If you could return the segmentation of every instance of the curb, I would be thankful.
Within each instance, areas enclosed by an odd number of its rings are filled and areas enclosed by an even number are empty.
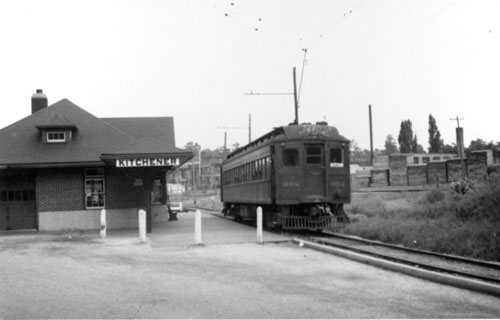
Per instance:
[[[397,272],[438,283],[455,287],[474,291],[500,297],[500,286],[488,283],[446,274],[439,273],[422,269],[415,267],[396,263],[356,253],[341,249],[326,246],[295,238],[292,240],[301,246],[346,258],[355,261],[378,267],[387,270]]]

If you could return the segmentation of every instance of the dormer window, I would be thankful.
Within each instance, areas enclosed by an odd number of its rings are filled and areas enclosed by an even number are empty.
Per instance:
[[[66,142],[66,132],[48,131],[46,134],[47,143],[62,143]]]
[[[56,113],[50,120],[43,124],[36,125],[36,127],[40,132],[41,138],[41,142],[50,144],[55,143],[69,143],[72,139],[73,134],[77,131],[77,126],[67,119],[60,114]]]

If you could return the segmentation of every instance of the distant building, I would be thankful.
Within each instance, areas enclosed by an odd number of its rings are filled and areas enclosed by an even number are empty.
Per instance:
[[[376,169],[387,169],[390,167],[389,162],[389,157],[405,158],[406,162],[406,165],[417,165],[426,164],[431,162],[444,161],[458,158],[458,154],[448,153],[430,153],[432,154],[424,153],[411,153],[405,154],[399,153],[395,153],[388,156],[378,156],[374,159],[373,168]]]
[[[192,160],[187,162],[182,166],[178,168],[168,176],[168,182],[171,183],[181,184],[185,186],[186,191],[201,190],[211,190],[220,188],[220,170],[222,162],[224,159],[224,155],[222,154],[215,157],[211,155],[207,156],[202,156],[201,161]]]

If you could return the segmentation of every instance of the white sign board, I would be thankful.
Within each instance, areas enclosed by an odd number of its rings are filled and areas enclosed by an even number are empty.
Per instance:
[[[179,158],[146,158],[142,159],[116,159],[116,167],[151,167],[170,166],[174,166],[179,164]]]

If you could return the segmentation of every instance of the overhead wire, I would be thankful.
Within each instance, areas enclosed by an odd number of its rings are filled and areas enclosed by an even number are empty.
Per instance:
[[[300,97],[302,86],[303,79],[305,66],[307,63],[306,57],[307,53],[307,48],[303,48],[304,54],[302,68],[300,81],[298,93],[297,102],[301,101],[300,100]]]
[[[367,0],[363,0],[356,5],[356,6],[349,10],[349,12],[344,12],[343,16],[339,19],[332,25],[328,27],[326,31],[320,34],[318,38],[310,44],[307,48],[303,48],[302,51],[304,52],[302,66],[301,76],[300,80],[298,93],[297,98],[298,103],[300,99],[305,67],[307,65],[307,61],[306,57],[308,48],[313,46],[326,35],[328,34],[342,23],[348,17],[354,12],[366,3]],[[346,3],[346,2],[350,0],[344,0],[334,7],[334,10]]]
[[[437,17],[444,12],[454,4],[456,0],[452,0],[443,7],[437,11],[431,16],[427,19],[421,24],[406,34],[396,42],[393,46],[397,46],[398,45],[404,40],[412,35],[417,32]]]

